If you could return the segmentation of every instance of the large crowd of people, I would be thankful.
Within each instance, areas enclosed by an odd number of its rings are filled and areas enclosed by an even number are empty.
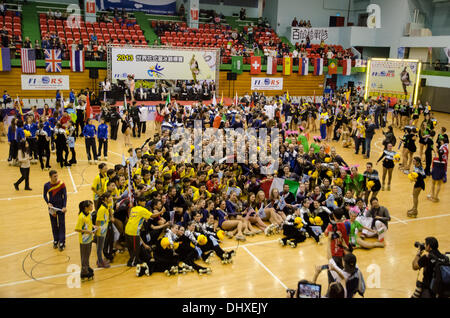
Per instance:
[[[436,134],[436,124],[428,104],[411,105],[405,101],[398,101],[393,107],[391,123],[388,122],[388,101],[383,99],[366,101],[354,96],[348,101],[343,94],[325,95],[321,103],[292,103],[286,98],[273,98],[255,93],[241,98],[236,106],[214,105],[197,102],[184,107],[173,101],[157,106],[156,131],[141,147],[132,147],[131,134],[140,138],[142,125],[135,102],[121,110],[104,103],[97,128],[91,119],[84,121],[86,96],[79,94],[76,103],[53,109],[46,107],[42,114],[34,110],[21,116],[18,111],[8,130],[10,146],[9,163],[20,166],[21,177],[13,186],[18,190],[22,180],[29,191],[30,166],[39,159],[42,169],[50,170],[50,187],[61,185],[50,165],[50,156],[54,148],[59,167],[77,164],[74,145],[77,138],[84,138],[89,164],[98,164],[99,171],[92,184],[92,198],[81,201],[76,229],[79,233],[83,279],[90,279],[94,275],[89,263],[92,241],[97,243],[97,266],[107,268],[115,253],[123,253],[126,247],[130,255],[127,266],[137,266],[137,276],[161,272],[171,275],[194,270],[201,274],[208,274],[212,269],[198,264],[198,259],[208,263],[215,254],[225,264],[232,262],[233,251],[224,250],[220,243],[227,239],[246,240],[245,236],[283,234],[279,244],[295,247],[309,239],[322,244],[326,235],[331,243],[330,268],[337,276],[355,275],[356,260],[351,252],[355,248],[383,248],[390,219],[389,209],[379,202],[378,192],[391,190],[392,172],[397,162],[413,183],[413,207],[407,213],[408,218],[418,216],[418,196],[425,187],[424,179],[431,174],[433,187],[428,198],[436,203],[442,183],[446,181],[448,154],[448,136],[444,127]],[[264,165],[256,163],[228,163],[224,160],[199,163],[176,161],[181,152],[174,151],[175,141],[171,139],[171,132],[176,128],[193,129],[195,121],[200,121],[202,129],[210,128],[279,129],[279,169],[268,175],[263,173]],[[371,142],[375,130],[386,128],[383,153],[362,169],[339,155],[335,146],[342,141],[342,147],[355,147],[355,155],[362,147],[362,153],[368,160],[373,153]],[[128,159],[113,166],[97,162],[102,158],[108,160],[108,138],[115,139],[121,122]],[[54,218],[60,218],[65,205],[58,196],[58,208],[47,199]],[[63,251],[66,239],[55,229],[53,246]],[[365,291],[359,284],[345,293],[349,297]],[[406,135],[397,138],[392,131],[394,126],[404,129]],[[382,177],[374,167],[382,160]],[[402,155],[394,149],[398,138]],[[422,154],[426,159],[426,169],[422,163]],[[421,145],[417,155],[416,141]],[[353,269],[350,274],[343,273],[349,268]],[[246,136],[248,144],[254,140]],[[73,159],[68,160],[69,149]]]

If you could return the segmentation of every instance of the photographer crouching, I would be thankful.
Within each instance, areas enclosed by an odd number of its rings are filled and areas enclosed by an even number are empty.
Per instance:
[[[418,271],[423,268],[423,277],[422,281],[419,281],[419,271],[415,291],[411,298],[446,298],[450,297],[450,263],[449,258],[441,253],[438,249],[439,245],[437,239],[434,237],[426,237],[425,243],[415,242],[414,246],[419,249],[412,263],[413,270]]]

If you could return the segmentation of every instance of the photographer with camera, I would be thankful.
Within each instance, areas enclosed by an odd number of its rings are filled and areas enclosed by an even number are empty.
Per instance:
[[[442,254],[438,249],[439,246],[438,241],[435,237],[425,237],[425,243],[415,242],[414,246],[419,249],[412,263],[413,270],[418,271],[423,267],[423,278],[421,283],[417,278],[415,291],[411,298],[443,298],[450,297],[450,262],[448,257]]]
[[[330,217],[330,223],[324,233],[327,238],[330,234],[330,242],[328,251],[332,258],[339,268],[343,269],[343,258],[345,253],[351,250],[348,248],[349,242],[349,238],[346,227],[342,218],[344,214],[344,210],[341,208],[339,208],[334,210]]]

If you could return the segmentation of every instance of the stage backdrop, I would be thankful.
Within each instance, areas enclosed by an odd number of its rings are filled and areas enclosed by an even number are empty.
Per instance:
[[[396,97],[402,99],[413,100],[414,90],[417,77],[418,61],[408,60],[384,60],[372,59],[370,62],[370,69],[368,79],[368,83],[365,84],[368,89],[368,96],[378,96],[382,95],[388,97]]]
[[[175,15],[176,11],[176,0],[96,0],[97,7],[100,11],[104,11],[110,9],[124,9],[127,11],[139,11],[152,14],[167,15]]]
[[[110,59],[111,70],[111,81],[125,80],[128,74],[134,74],[136,80],[140,79],[153,80],[157,79],[178,80],[216,80],[216,67],[218,62],[219,50],[184,49],[152,48],[129,48],[113,47],[108,50],[108,59]]]

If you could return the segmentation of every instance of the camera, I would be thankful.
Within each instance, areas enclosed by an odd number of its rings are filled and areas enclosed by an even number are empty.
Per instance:
[[[424,243],[416,242],[414,243],[414,247],[418,248],[420,251],[426,250],[425,249],[425,245]]]
[[[336,223],[332,222],[331,225],[332,223],[332,228],[331,239],[338,239],[340,237],[338,233],[336,232],[338,231]]]

